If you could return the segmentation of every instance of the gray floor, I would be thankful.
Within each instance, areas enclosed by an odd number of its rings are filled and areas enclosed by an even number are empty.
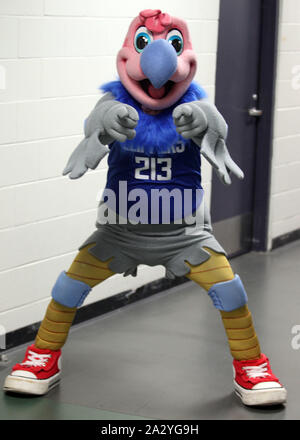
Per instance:
[[[248,292],[250,306],[263,350],[271,359],[273,370],[288,389],[288,404],[284,406],[262,409],[250,409],[243,406],[232,391],[232,374],[231,359],[219,314],[213,307],[205,292],[191,282],[160,294],[74,328],[64,350],[62,384],[43,398],[29,398],[0,394],[0,419],[69,419],[73,418],[92,419],[132,418],[183,419],[300,419],[300,351],[292,348],[292,327],[300,323],[300,289],[299,285],[300,263],[300,243],[299,241],[268,254],[251,253],[232,260],[233,267],[243,280]],[[9,354],[11,364],[23,357],[24,346]],[[1,384],[9,369],[0,366],[0,380]]]

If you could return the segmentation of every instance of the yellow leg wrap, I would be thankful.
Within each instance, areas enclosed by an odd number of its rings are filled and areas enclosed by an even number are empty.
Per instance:
[[[238,360],[243,360],[259,358],[261,353],[258,339],[254,327],[251,313],[246,305],[231,312],[221,312],[222,319],[227,336],[232,356]]]
[[[88,252],[89,249],[95,245],[91,244],[81,250],[76,257],[73,262],[71,266],[67,272],[67,275],[72,278],[86,283],[91,287],[95,286],[114,274],[114,272],[109,269],[108,265],[111,259],[105,262],[102,262]]]
[[[224,326],[228,339],[229,346],[233,357],[238,360],[254,359],[260,357],[260,348],[253,324],[252,316],[246,305],[231,312],[220,312]],[[198,266],[192,266],[187,262],[191,269],[187,277],[197,283],[207,291],[215,284],[221,282],[229,281],[234,278],[234,274],[226,257],[222,254],[217,253],[207,247],[206,250],[212,255],[207,261]]]
[[[225,255],[216,252],[208,248],[204,248],[212,255],[209,259],[200,265],[196,266],[191,265],[187,262],[191,269],[189,274],[187,274],[187,277],[194,281],[202,287],[207,291],[215,284],[221,282],[229,281],[234,278],[234,274],[231,268],[230,264]]]
[[[66,307],[58,303],[52,299],[48,306],[44,320],[42,322],[35,340],[35,347],[43,349],[59,350],[64,344],[66,340],[71,326],[76,313],[77,308],[72,308]]]
[[[70,308],[60,304],[52,299],[48,307],[44,318],[39,329],[35,342],[36,347],[44,349],[58,350],[63,346],[68,336],[69,331],[75,316],[77,308]],[[77,255],[70,268],[67,273],[68,276],[74,279],[85,282],[87,284],[91,287],[93,287],[114,274],[108,267],[109,261],[103,263],[93,256],[88,253],[88,249],[94,245],[92,244],[82,249]]]

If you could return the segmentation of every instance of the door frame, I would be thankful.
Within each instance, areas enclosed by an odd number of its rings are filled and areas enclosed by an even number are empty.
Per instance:
[[[253,210],[252,241],[251,250],[260,251],[266,251],[268,246],[269,208],[270,203],[273,139],[273,130],[277,58],[278,36],[280,0],[261,0],[260,34],[259,39],[260,43],[258,73],[258,91],[259,101],[256,105],[263,109],[263,114],[257,122],[256,136],[255,155],[254,161],[255,165],[255,169],[253,195]],[[222,88],[222,75],[219,75],[218,81],[215,86]],[[218,20],[222,20],[221,12]],[[234,17],[234,11],[232,11],[232,17]],[[221,43],[224,45],[224,38]],[[224,57],[222,61],[224,64]]]
[[[264,113],[258,122],[257,129],[256,153],[255,170],[256,170],[255,177],[253,216],[253,229],[252,242],[253,250],[258,251],[267,251],[268,247],[268,238],[271,184],[272,164],[273,142],[273,133],[277,63],[278,37],[280,0],[262,0],[261,32],[260,45],[259,88],[259,105],[264,109]]]

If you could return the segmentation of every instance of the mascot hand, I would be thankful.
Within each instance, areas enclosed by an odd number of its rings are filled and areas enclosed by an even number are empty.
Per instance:
[[[63,176],[69,174],[70,179],[75,179],[79,178],[87,172],[88,168],[95,169],[103,158],[109,151],[108,147],[101,144],[99,140],[99,130],[94,132],[94,133],[91,137],[83,139],[74,151],[70,157],[66,166],[63,172]]]
[[[104,133],[101,134],[112,139],[112,141],[124,142],[128,139],[130,140],[134,138],[136,134],[134,129],[137,125],[139,118],[137,111],[131,106],[123,103],[118,103],[110,108],[105,114],[103,118],[103,127]]]
[[[199,134],[197,134],[197,130],[194,123],[191,124],[190,134],[193,136],[185,136],[183,135],[189,133],[189,126],[181,123],[180,127],[184,129],[181,129],[180,134],[184,137],[192,137],[193,141],[201,148],[201,153],[215,169],[218,176],[222,182],[227,185],[231,184],[231,180],[230,173],[231,173],[240,179],[244,179],[244,173],[231,158],[226,145],[226,140],[228,131],[228,127],[223,117],[214,105],[205,100],[201,100],[179,106],[174,110],[174,114],[180,107],[195,105],[201,113],[198,113],[198,119],[200,118]],[[186,118],[191,114],[189,109],[187,115],[183,117]],[[206,122],[206,126],[203,131],[204,120]],[[196,113],[194,109],[192,113]],[[174,116],[177,117],[177,112]]]
[[[181,104],[174,109],[173,113],[173,117],[174,123],[176,127],[176,131],[185,139],[191,139],[200,135],[206,130],[208,125],[207,120],[205,114],[202,110],[195,102],[185,104]]]

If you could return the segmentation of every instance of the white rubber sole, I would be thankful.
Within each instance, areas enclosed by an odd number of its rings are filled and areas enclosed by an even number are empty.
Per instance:
[[[235,392],[241,399],[244,404],[250,406],[264,406],[277,405],[285,403],[287,399],[287,390],[283,387],[277,388],[273,388],[257,390],[249,390],[242,387],[234,380],[234,388]]]
[[[60,380],[60,371],[49,379],[34,379],[17,376],[10,375],[6,377],[3,388],[4,391],[8,391],[16,393],[36,395],[43,395],[59,384]]]

